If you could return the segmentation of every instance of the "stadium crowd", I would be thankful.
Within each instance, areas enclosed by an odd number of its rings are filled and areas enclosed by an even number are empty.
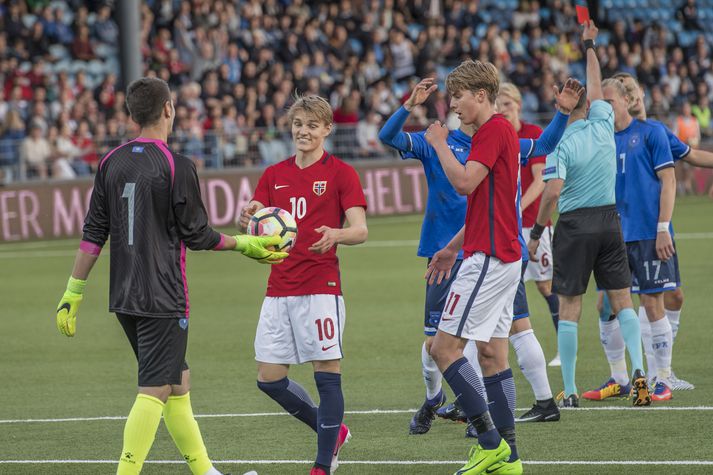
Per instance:
[[[575,9],[567,0],[480,0],[344,0],[337,2],[296,0],[212,1],[148,0],[141,3],[141,48],[147,74],[164,78],[175,92],[176,121],[172,145],[206,168],[271,164],[291,154],[286,112],[295,91],[326,96],[334,109],[336,128],[328,148],[343,159],[391,156],[376,137],[382,121],[398,106],[417,79],[434,74],[441,83],[448,71],[466,57],[493,62],[523,93],[523,119],[544,123],[553,113],[552,84],[561,84],[570,76],[585,79]],[[68,178],[92,174],[100,156],[138,132],[125,111],[123,91],[118,86],[118,31],[114,2],[98,1],[0,0],[0,183],[27,178]],[[713,97],[712,27],[713,0],[600,0],[593,10],[602,31],[598,51],[605,78],[620,70],[635,75],[645,88],[648,115],[668,123],[684,141],[694,146],[712,134],[710,101]],[[421,129],[434,119],[452,121],[443,87],[412,114],[407,128]]]

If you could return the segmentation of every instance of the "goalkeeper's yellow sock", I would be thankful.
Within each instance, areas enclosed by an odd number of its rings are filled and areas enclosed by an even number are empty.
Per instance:
[[[181,396],[170,396],[164,408],[163,415],[166,426],[173,439],[175,444],[194,475],[206,475],[213,468],[203,441],[200,430],[193,414],[189,393]]]
[[[156,432],[161,419],[161,415],[165,404],[155,397],[144,394],[138,394],[125,425],[123,447],[116,475],[131,475],[140,473],[144,462],[154,441]]]

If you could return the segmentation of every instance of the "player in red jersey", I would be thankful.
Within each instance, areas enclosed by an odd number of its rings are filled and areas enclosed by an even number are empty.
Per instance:
[[[513,126],[501,115],[495,113],[495,102],[499,89],[499,71],[490,63],[466,60],[447,76],[446,85],[451,98],[451,106],[464,124],[474,126],[477,130],[472,140],[471,150],[465,166],[459,163],[447,145],[448,128],[437,122],[428,127],[426,138],[436,151],[447,177],[457,192],[468,196],[465,225],[446,247],[434,255],[427,273],[430,281],[440,280],[449,274],[461,246],[464,252],[464,259],[460,270],[450,289],[436,336],[431,349],[431,354],[454,392],[468,418],[478,433],[478,445],[471,450],[468,463],[457,473],[467,475],[486,473],[522,474],[522,463],[518,456],[515,441],[515,386],[508,360],[508,337],[512,321],[513,303],[520,279],[522,251],[520,247],[517,204],[519,167],[519,142]],[[462,352],[467,340],[476,340],[483,377],[482,382]]]
[[[324,142],[332,129],[332,111],[327,101],[317,96],[298,97],[289,112],[296,155],[267,168],[259,181],[252,200],[241,214],[240,226],[244,231],[251,215],[263,207],[273,206],[289,210],[297,222],[298,232],[295,246],[290,250],[290,257],[271,271],[258,325],[254,346],[258,363],[258,387],[290,413],[317,432],[318,448],[312,475],[329,474],[336,469],[338,451],[350,436],[348,428],[342,422],[344,411],[340,369],[345,313],[336,248],[338,244],[355,245],[365,241],[368,233],[365,214],[366,202],[358,175],[353,168],[324,150]],[[290,365],[311,362],[320,398],[319,408],[314,404],[305,389],[287,377]],[[349,227],[343,227],[345,217]]]
[[[524,277],[526,281],[535,281],[538,290],[547,303],[555,329],[557,330],[559,318],[559,301],[556,295],[551,291],[553,269],[551,247],[551,239],[552,233],[550,220],[547,224],[540,240],[540,245],[536,256],[537,260],[532,260],[528,262]],[[544,186],[542,174],[545,164],[545,156],[531,157],[525,166],[521,167],[521,184],[522,194],[521,203],[523,236],[526,242],[529,240],[530,231],[535,222]],[[519,138],[538,138],[542,133],[542,129],[536,125],[525,122],[520,117],[522,106],[522,97],[517,87],[511,83],[504,83],[500,87],[497,103],[498,109],[511,123],[517,132]],[[559,366],[559,359],[558,355],[548,364],[552,366]]]

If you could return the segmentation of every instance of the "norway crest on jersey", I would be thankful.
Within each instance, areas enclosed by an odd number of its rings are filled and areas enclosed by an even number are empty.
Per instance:
[[[323,195],[326,191],[327,185],[327,181],[316,181],[314,182],[313,183],[313,192],[318,196],[319,196]]]

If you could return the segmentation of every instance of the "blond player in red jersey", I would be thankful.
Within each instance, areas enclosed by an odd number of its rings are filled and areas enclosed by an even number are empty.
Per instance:
[[[259,182],[252,200],[241,214],[240,226],[244,232],[252,214],[268,205],[289,210],[298,224],[297,239],[288,259],[271,271],[258,325],[254,346],[258,365],[258,387],[291,414],[317,432],[317,456],[310,475],[327,475],[336,469],[338,452],[350,436],[347,426],[343,424],[344,402],[341,387],[340,361],[343,356],[342,347],[345,313],[336,248],[338,244],[353,245],[365,242],[368,234],[365,215],[366,203],[358,175],[353,168],[324,150],[324,142],[332,129],[332,111],[328,102],[319,96],[299,96],[288,112],[296,151],[295,155],[266,169]],[[303,387],[287,377],[290,365],[312,362],[320,403],[317,408]],[[346,218],[349,226],[343,227]]]

